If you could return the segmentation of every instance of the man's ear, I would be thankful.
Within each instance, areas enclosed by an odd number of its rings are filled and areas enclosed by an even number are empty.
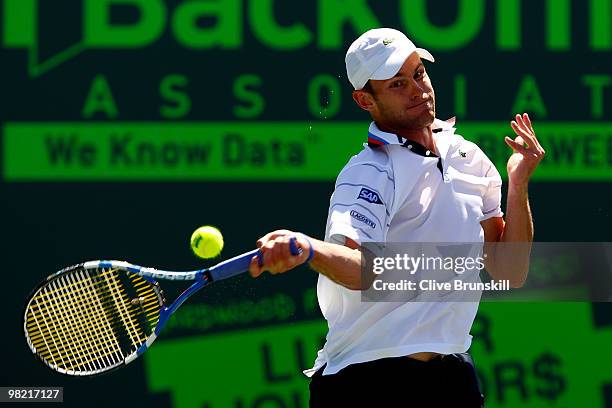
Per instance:
[[[357,105],[362,109],[369,112],[372,111],[375,105],[375,101],[373,95],[366,91],[362,90],[355,90],[352,92],[352,96]]]

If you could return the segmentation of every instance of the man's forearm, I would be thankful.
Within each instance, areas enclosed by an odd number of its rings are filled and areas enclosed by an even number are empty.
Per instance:
[[[527,185],[509,185],[506,212],[506,224],[500,240],[502,242],[532,242],[533,238],[533,225],[531,212],[528,199],[528,189]]]
[[[346,246],[326,242],[310,238],[314,252],[314,256],[310,264],[313,269],[331,279],[335,282],[350,289],[358,290],[362,289],[361,274],[361,253],[359,249],[352,249]]]
[[[528,275],[531,249],[531,243],[533,239],[533,223],[528,198],[527,185],[509,185],[506,212],[506,222],[499,243],[495,245],[495,257],[494,274],[496,278],[509,280],[512,287],[519,287],[523,285]]]

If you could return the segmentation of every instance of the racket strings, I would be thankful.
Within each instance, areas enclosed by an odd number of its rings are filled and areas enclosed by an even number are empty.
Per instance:
[[[74,270],[64,275],[60,275],[57,279],[59,279],[65,276],[70,277],[78,276],[77,280],[72,280],[68,282],[64,280],[62,284],[55,288],[50,288],[50,284],[46,286],[47,290],[46,293],[49,297],[58,298],[69,298],[82,293],[86,293],[90,292],[92,287],[101,288],[107,285],[103,279],[105,275],[110,274],[117,271],[114,269],[106,269],[94,274],[81,270]],[[85,286],[83,280],[90,284]]]
[[[90,367],[101,368],[101,364],[112,364],[119,360],[122,355],[119,343],[112,329],[107,316],[101,313],[102,307],[98,293],[92,290],[90,299],[96,303],[84,302],[87,309],[87,313],[83,313],[83,308],[76,309],[74,302],[69,302],[73,315],[80,319],[78,322],[82,330],[86,331],[89,337],[98,340],[95,344],[89,345],[85,342],[80,363],[75,368],[86,366]],[[68,276],[69,280],[81,287],[93,287],[93,280],[82,271],[79,272],[80,281],[75,280],[74,276]],[[94,355],[110,350],[110,354],[105,354],[103,361],[101,362],[91,359],[83,361],[82,357],[88,355]],[[113,354],[115,358],[110,359],[106,356]],[[99,307],[92,307],[97,305]],[[84,346],[78,343],[76,344]]]
[[[108,337],[100,339],[100,330],[96,329],[94,332],[92,316],[96,316],[95,311],[89,304],[85,304],[87,313],[83,313],[83,307],[77,309],[73,302],[67,302],[63,305],[67,308],[62,312],[55,310],[56,313],[61,312],[60,316],[68,321],[67,331],[66,341],[73,345],[73,349],[64,349],[68,354],[70,358],[70,369],[75,369],[85,365],[89,370],[100,368],[100,364],[91,363],[85,360],[85,356],[94,354],[97,349],[104,349],[111,345],[102,343],[114,340],[114,344],[117,348],[117,341]],[[89,344],[86,341],[87,338],[97,339],[95,343]],[[57,281],[51,285],[57,287]],[[100,320],[100,324],[104,324],[104,320]],[[108,332],[104,332],[108,336]]]
[[[42,300],[38,299],[38,305],[45,306],[53,299],[61,300],[70,298],[76,295],[81,295],[89,293],[94,289],[99,289],[108,285],[106,281],[99,280],[95,282],[92,280],[90,285],[84,287],[81,280],[64,285],[60,288],[46,291],[45,294],[51,299],[47,300]],[[142,281],[134,281],[134,287],[137,291],[141,300],[148,302],[145,311],[159,311],[155,303],[149,304],[151,300],[157,300],[158,297],[156,293],[148,290],[149,282]],[[154,325],[157,320],[159,313],[147,313],[148,320],[154,321]],[[112,271],[110,270],[98,275],[102,277]],[[112,302],[112,298],[106,298],[103,302]],[[130,279],[135,280],[131,275]],[[124,289],[120,289],[123,294]],[[80,279],[87,279],[86,277]],[[65,290],[72,289],[69,291]]]
[[[131,302],[136,308],[140,307],[142,313],[143,311],[149,327],[155,327],[159,320],[160,311],[159,302],[159,298],[157,292],[151,290],[151,284],[138,275],[130,274],[128,276],[136,292],[138,303]]]
[[[118,365],[137,350],[146,340],[159,320],[160,306],[159,296],[153,285],[137,275],[108,268],[92,270],[74,270],[63,274],[49,282],[35,294],[28,306],[26,317],[26,331],[35,352],[49,364],[69,372],[93,372]]]
[[[57,350],[64,350],[65,354],[59,353],[51,354],[54,361],[58,358],[62,361],[63,365],[70,368],[74,367],[73,359],[76,357],[70,349],[66,347],[66,343],[70,342],[74,345],[80,346],[75,340],[76,334],[70,325],[63,325],[60,321],[43,319],[45,322],[48,332]],[[56,301],[50,297],[48,305],[55,314],[64,315],[62,307],[58,305]],[[45,288],[46,290],[42,292],[47,296],[48,288]],[[55,288],[56,284],[54,281],[50,287]],[[56,336],[52,334],[56,332]]]
[[[129,301],[125,292],[121,291],[116,281],[116,277],[112,275],[103,275],[111,292],[111,298],[115,306],[121,320],[133,345],[137,347],[145,341],[147,336],[144,333],[135,323],[125,303]]]
[[[142,307],[142,311],[146,314],[147,326],[155,326],[159,318],[159,308],[155,303],[145,307]],[[79,330],[90,329],[89,325],[84,325],[84,322],[88,323],[92,323],[92,322],[88,314],[83,314],[82,311],[71,308],[70,312],[78,317]],[[99,307],[92,309],[90,306],[88,309],[94,317],[98,318],[102,321],[106,320],[104,315],[100,315],[98,311],[107,307],[111,303],[115,302],[109,298],[102,302],[98,299],[94,299],[97,301]],[[107,322],[107,329],[115,328],[124,325],[124,322],[117,320]],[[147,296],[143,296],[139,298],[142,301],[147,301],[150,303],[158,298],[153,294]],[[64,320],[59,322],[60,328],[64,326],[70,327],[74,326],[74,322],[65,323],[69,319],[64,318]],[[104,334],[113,331],[109,330],[103,330],[101,331],[97,328],[93,328],[100,334]],[[138,312],[135,306],[130,305],[131,309],[128,311],[134,314]],[[33,309],[34,315],[37,316],[38,308],[37,309]],[[45,305],[51,306],[48,301]],[[35,339],[36,335],[30,336]],[[62,318],[61,313],[57,314]],[[72,303],[67,304],[72,305]]]
[[[44,343],[47,348],[45,350],[52,350],[50,343],[53,345],[56,350],[60,348],[59,347],[55,339],[55,336],[49,336],[48,341],[46,336],[42,335],[43,331],[42,327],[44,327],[48,333],[52,334],[52,332],[46,319],[40,319],[41,323],[34,313],[34,321]],[[53,354],[49,353],[54,364],[56,365],[58,364],[55,358],[56,355],[60,361],[61,359],[62,365],[66,364],[61,354]]]
[[[113,331],[111,330],[102,330],[99,328],[92,328],[91,325],[92,320],[88,316],[92,315],[93,316],[100,321],[105,321],[104,316],[100,314],[98,309],[90,307],[93,302],[83,303],[90,306],[85,309],[90,313],[82,314],[79,312],[75,312],[75,305],[72,303],[67,303],[72,306],[70,311],[77,317],[76,321],[81,323],[74,329],[84,333],[89,334],[89,340],[94,339],[93,346],[97,347],[93,351],[99,351],[100,357],[111,355],[114,353],[121,353],[121,350],[117,346],[117,341],[112,341],[115,347],[108,343],[109,338],[108,333],[112,335]],[[92,354],[92,347],[83,349],[82,341],[78,341],[78,337],[71,336],[67,336],[64,329],[64,337],[70,337],[69,340],[78,349],[84,350],[89,353],[83,355]],[[77,368],[81,365],[88,365],[91,369],[91,362],[86,360],[80,359],[78,362]],[[60,314],[61,317],[73,325],[75,324],[75,319],[69,320],[65,314]],[[109,358],[105,357],[106,365],[110,362]],[[99,335],[102,335],[106,333],[106,337],[103,336],[101,340]],[[74,331],[69,331],[70,335]],[[72,368],[74,368],[74,364],[71,364]],[[56,327],[55,330],[60,332],[62,334]],[[103,341],[107,341],[106,345]],[[81,278],[84,278],[81,273]],[[49,286],[56,288],[56,286]],[[78,282],[82,282],[84,279]],[[55,310],[56,314],[57,310]]]
[[[81,301],[77,303],[73,301],[66,301],[67,296],[59,297],[59,290],[68,280],[72,280],[72,285],[81,288],[92,288],[91,280],[81,272],[76,272],[79,279],[75,280],[73,275],[63,276],[52,282],[41,291],[41,298],[46,299],[45,310],[39,307],[33,311],[33,315],[38,319],[48,320],[51,324],[46,333],[52,340],[54,345],[62,345],[54,349],[42,350],[41,355],[50,355],[57,364],[57,355],[64,361],[64,368],[74,370],[86,365],[90,369],[100,368],[100,364],[108,364],[110,360],[96,363],[91,361],[91,356],[110,350],[121,353],[118,342],[108,324],[108,319],[100,312],[101,308],[95,306],[99,300],[95,291],[86,292],[89,297],[87,302]],[[56,318],[49,319],[44,312]],[[32,336],[32,340],[36,340],[36,336]],[[52,291],[56,296],[51,296]]]

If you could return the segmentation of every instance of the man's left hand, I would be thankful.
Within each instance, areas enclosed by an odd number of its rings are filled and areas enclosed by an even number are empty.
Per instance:
[[[516,135],[514,139],[506,136],[505,141],[508,146],[512,148],[513,152],[507,163],[507,171],[510,185],[525,187],[526,186],[532,174],[544,156],[545,152],[537,138],[528,114],[524,113],[522,116],[517,114],[515,119],[510,124]]]

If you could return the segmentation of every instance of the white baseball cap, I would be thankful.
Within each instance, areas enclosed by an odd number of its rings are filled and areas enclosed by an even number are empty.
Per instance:
[[[393,77],[399,70],[409,56],[415,52],[423,59],[434,62],[434,58],[430,52],[422,48],[418,48],[400,31],[389,28],[378,28],[367,31],[354,41],[349,48],[346,54],[345,60],[348,79],[356,90],[362,89],[369,79],[384,80]]]

